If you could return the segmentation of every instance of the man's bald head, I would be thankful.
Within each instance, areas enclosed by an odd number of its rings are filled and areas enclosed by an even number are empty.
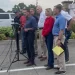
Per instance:
[[[39,15],[42,11],[42,7],[41,6],[37,6],[36,9],[36,10]]]

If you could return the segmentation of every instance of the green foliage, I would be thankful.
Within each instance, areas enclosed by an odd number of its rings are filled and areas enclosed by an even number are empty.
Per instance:
[[[30,9],[30,8],[34,8],[36,11],[36,6],[31,4],[27,7]]]
[[[13,32],[12,27],[0,27],[0,34],[3,34],[1,35],[2,37],[4,34],[5,37],[9,37],[13,38],[14,36]],[[4,38],[4,36],[3,38],[1,37],[2,41]]]
[[[19,9],[23,9],[28,7],[23,3],[19,3],[18,5]]]
[[[0,34],[0,40],[6,40],[6,36],[4,34]]]
[[[73,32],[72,31],[71,38],[71,39],[75,39],[75,33]]]
[[[18,5],[15,5],[12,9],[13,12],[19,11],[20,10]]]
[[[12,11],[10,10],[6,11],[9,12],[14,12],[22,10],[20,9],[28,8],[32,8],[36,9],[36,6],[31,4],[27,6],[27,5],[23,3],[18,3],[20,4],[14,5],[13,9],[12,7]],[[0,8],[0,13],[5,12],[4,10]]]
[[[10,31],[13,29],[10,27],[0,27],[0,34],[3,34],[7,37],[9,37],[10,33]]]
[[[73,24],[72,26],[72,30],[75,34],[75,24]]]
[[[12,11],[10,10],[6,11],[9,13],[12,13]]]
[[[4,10],[0,8],[0,13],[4,13],[5,11]]]
[[[12,9],[13,12],[17,11],[21,11],[19,10],[26,8],[30,8],[28,9],[32,8],[36,9],[36,6],[31,4],[28,6],[23,3],[19,3],[19,4],[14,6]]]
[[[9,33],[9,37],[12,38],[14,38],[14,33],[12,29]]]

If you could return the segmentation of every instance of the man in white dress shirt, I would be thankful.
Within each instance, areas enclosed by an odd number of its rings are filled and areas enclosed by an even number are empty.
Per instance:
[[[44,37],[42,35],[42,30],[44,26],[44,24],[46,17],[45,12],[43,11],[41,6],[37,6],[37,8],[36,9],[38,14],[40,15],[38,24],[39,32],[39,37],[41,45],[42,51],[41,56],[39,56],[40,60],[42,61],[47,59],[47,58],[46,54],[47,50]]]
[[[71,35],[71,31],[67,29],[68,27],[68,25],[70,21],[72,18],[69,14],[69,13],[63,10],[62,9],[61,13],[66,19],[67,21],[65,29],[65,36],[66,38],[64,43],[65,47],[65,61],[68,62],[69,60],[69,51],[67,43],[68,41],[68,35]]]

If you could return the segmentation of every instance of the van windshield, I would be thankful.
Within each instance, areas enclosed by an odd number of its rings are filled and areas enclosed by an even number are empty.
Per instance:
[[[11,14],[11,18],[14,19],[15,18],[15,14]]]

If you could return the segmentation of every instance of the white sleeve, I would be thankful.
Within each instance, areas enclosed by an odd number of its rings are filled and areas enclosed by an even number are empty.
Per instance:
[[[61,13],[66,20],[68,21],[72,19],[72,18],[69,14],[68,12],[63,12],[65,13]]]
[[[40,16],[39,20],[38,25],[39,28],[44,27],[44,24],[46,17],[45,13],[42,13]]]

